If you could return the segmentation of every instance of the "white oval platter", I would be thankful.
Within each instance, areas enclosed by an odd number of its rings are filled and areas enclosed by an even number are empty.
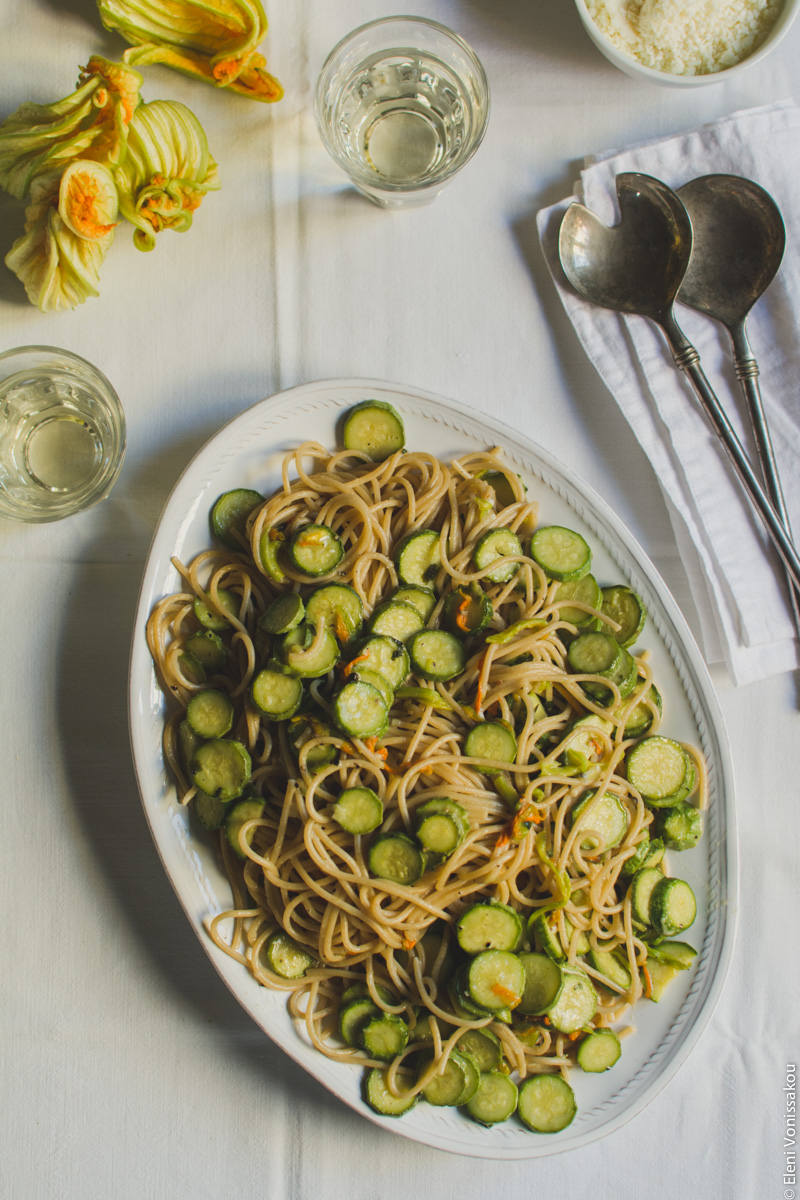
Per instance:
[[[737,873],[732,771],[722,721],[707,670],[683,617],[651,562],[604,501],[544,450],[508,427],[447,400],[409,387],[371,380],[332,380],[301,385],[255,405],[225,425],[196,456],[179,479],[162,513],[146,564],[132,640],[129,705],[132,753],[145,813],[165,869],[194,930],[224,982],[251,1017],[293,1059],[351,1107],[384,1128],[445,1151],[491,1159],[527,1159],[575,1149],[610,1133],[640,1111],[668,1082],[696,1042],[723,988],[733,944]],[[640,1002],[634,1013],[635,1034],[623,1040],[623,1057],[610,1073],[594,1076],[573,1072],[579,1114],[567,1129],[556,1135],[531,1134],[515,1119],[489,1129],[477,1126],[459,1111],[420,1104],[399,1120],[377,1116],[361,1099],[361,1070],[332,1062],[313,1049],[288,1016],[285,995],[261,988],[244,968],[215,947],[204,930],[203,918],[230,906],[230,889],[212,847],[191,830],[163,762],[161,740],[165,707],[145,641],[145,621],[155,602],[181,586],[170,557],[186,562],[210,544],[208,514],[213,501],[228,488],[249,485],[267,495],[280,484],[280,462],[284,453],[310,438],[334,449],[341,417],[348,407],[371,396],[394,404],[405,420],[408,446],[446,458],[498,444],[540,505],[540,522],[565,524],[582,532],[594,550],[593,571],[601,583],[627,582],[643,597],[650,617],[640,645],[651,650],[655,678],[664,697],[664,733],[699,746],[708,765],[710,793],[704,836],[695,850],[671,856],[671,872],[689,880],[698,898],[698,918],[687,937],[699,951],[693,968],[679,974],[659,1003]]]

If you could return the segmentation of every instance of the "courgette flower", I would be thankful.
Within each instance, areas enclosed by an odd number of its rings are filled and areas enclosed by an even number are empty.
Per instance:
[[[260,0],[110,0],[97,0],[101,18],[106,28],[117,31],[136,49],[125,52],[123,60],[133,66],[160,63],[219,87],[226,87],[245,96],[267,102],[278,101],[284,93],[280,83],[266,71],[266,59],[255,50],[267,31],[267,20]]]
[[[27,195],[36,177],[47,176],[76,158],[89,159],[115,164],[124,156],[127,129],[138,103],[142,76],[130,67],[94,56],[82,71],[76,91],[66,98],[51,105],[24,103],[0,125],[0,185],[10,194],[21,199]]]
[[[183,232],[191,226],[194,212],[208,190],[218,189],[220,185],[215,161],[211,158],[205,133],[195,115],[182,103],[170,101],[155,101],[138,106],[128,130],[127,155],[115,171],[121,214],[136,227],[134,243],[141,250],[153,250],[157,235],[163,228]]]
[[[30,204],[26,210],[25,234],[15,242],[6,256],[5,263],[23,283],[30,301],[43,312],[59,311],[77,306],[89,297],[98,295],[99,272],[106,253],[113,240],[115,229],[113,224],[103,232],[98,225],[92,237],[79,236],[60,215],[62,174],[58,171],[36,177],[31,187]],[[64,211],[76,216],[68,197],[64,202]]]

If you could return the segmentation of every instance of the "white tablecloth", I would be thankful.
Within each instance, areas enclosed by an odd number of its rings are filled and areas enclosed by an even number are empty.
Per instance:
[[[494,93],[490,130],[478,155],[433,206],[404,214],[385,214],[350,191],[318,142],[310,107],[314,80],[327,50],[351,27],[396,8],[390,0],[299,0],[270,4],[269,63],[287,90],[274,108],[227,96],[158,67],[146,70],[143,96],[182,99],[201,117],[220,168],[223,190],[206,197],[189,235],[164,234],[153,254],[140,254],[122,234],[102,269],[102,296],[71,313],[43,316],[28,304],[16,279],[0,270],[1,345],[58,344],[95,362],[117,386],[128,418],[128,458],[111,498],[82,517],[47,527],[2,523],[3,943],[0,995],[3,1026],[0,1193],[14,1200],[264,1197],[298,1200],[404,1200],[419,1193],[447,1200],[593,1195],[628,1200],[793,1198],[793,1182],[785,1182],[786,1074],[800,1051],[797,1016],[798,696],[792,675],[735,690],[719,667],[712,671],[732,746],[742,861],[738,943],[725,995],[696,1048],[666,1089],[624,1129],[581,1151],[528,1163],[494,1163],[454,1157],[376,1130],[306,1075],[256,1028],[219,981],[187,924],[157,857],[140,806],[128,749],[126,679],[134,606],[151,534],[172,484],[195,451],[229,418],[262,397],[309,379],[360,376],[410,383],[494,414],[554,452],[609,500],[652,557],[696,631],[698,626],[663,502],[647,460],[578,344],[549,280],[538,246],[534,213],[567,193],[584,154],[691,127],[736,109],[800,94],[800,26],[769,61],[731,83],[686,93],[634,83],[611,68],[586,39],[570,0],[422,0],[416,10],[458,29],[483,57]],[[123,43],[103,30],[90,0],[1,0],[0,116],[27,100],[49,102],[67,94],[91,52],[118,57]],[[21,230],[22,205],[1,197],[2,255]],[[764,389],[769,387],[769,349],[759,347]]]

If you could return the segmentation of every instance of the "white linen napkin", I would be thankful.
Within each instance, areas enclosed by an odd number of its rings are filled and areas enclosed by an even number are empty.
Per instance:
[[[781,563],[741,487],[723,449],[704,416],[687,379],[675,368],[662,332],[646,318],[625,316],[588,304],[570,289],[557,259],[557,234],[563,212],[573,199],[580,200],[610,226],[618,221],[615,176],[631,170],[655,176],[674,189],[702,174],[723,173],[744,176],[762,185],[777,201],[787,229],[787,246],[779,272],[748,318],[748,336],[760,369],[759,380],[795,541],[800,539],[800,108],[788,101],[733,114],[687,133],[588,158],[572,196],[536,215],[542,247],[557,289],[584,348],[622,410],[654,468],[664,494],[701,622],[700,639],[707,662],[725,661],[735,683],[743,684],[796,668],[800,656]],[[700,353],[703,369],[753,462],[757,462],[741,389],[734,375],[729,337],[721,326],[679,304],[675,306],[678,323]]]

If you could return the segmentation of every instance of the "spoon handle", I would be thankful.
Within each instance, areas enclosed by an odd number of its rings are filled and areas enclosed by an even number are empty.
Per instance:
[[[745,396],[754,434],[757,452],[766,488],[775,509],[787,533],[791,537],[791,526],[779,475],[758,381],[758,367],[755,359],[735,357],[735,367]],[[792,578],[786,573],[789,586],[789,599],[796,630],[800,635],[800,595],[797,588],[792,586]]]
[[[662,322],[662,327],[669,341],[676,364],[688,377],[708,419],[721,441],[751,502],[761,518],[796,587],[800,589],[800,558],[775,508],[763,488],[749,461],[737,436],[700,366],[699,354],[682,333],[672,317]]]

